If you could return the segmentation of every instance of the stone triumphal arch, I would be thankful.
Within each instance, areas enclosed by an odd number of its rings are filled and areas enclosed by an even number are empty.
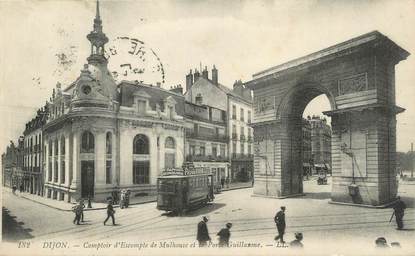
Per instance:
[[[331,199],[335,202],[351,203],[377,206],[387,204],[395,199],[397,191],[397,184],[395,168],[396,140],[396,115],[405,110],[395,105],[395,65],[408,57],[409,53],[379,32],[375,31],[300,58],[268,69],[253,75],[253,79],[245,84],[253,90],[255,118],[252,125],[254,129],[255,151],[254,159],[255,177],[254,195],[280,197],[302,195],[302,115],[305,108],[310,101],[319,95],[324,94],[328,97],[332,108],[324,114],[332,116],[332,171],[333,177]]]

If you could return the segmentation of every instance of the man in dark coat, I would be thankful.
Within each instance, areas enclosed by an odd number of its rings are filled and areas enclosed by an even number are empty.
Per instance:
[[[406,206],[404,202],[400,200],[400,198],[398,195],[397,200],[394,206],[394,208],[393,206],[395,216],[397,225],[399,230],[403,229],[403,220],[404,212],[406,208]]]
[[[113,208],[112,202],[110,201],[107,206],[107,217],[104,222],[104,225],[106,225],[106,223],[110,217],[112,218],[112,222],[114,226],[115,225],[115,221],[114,216],[115,210]]]
[[[276,224],[277,228],[278,234],[275,238],[275,240],[281,239],[280,240],[281,243],[285,243],[284,239],[283,241],[283,236],[285,232],[286,223],[285,222],[285,206],[282,206],[280,211],[275,215],[274,220]]]
[[[227,223],[226,226],[226,228],[221,229],[217,234],[219,237],[219,247],[228,247],[229,245],[229,240],[231,235],[230,230],[231,226],[232,228],[232,223]]]
[[[197,236],[197,240],[199,243],[199,247],[203,247],[207,245],[207,241],[210,241],[211,239],[208,232],[207,225],[208,220],[207,217],[204,216],[202,221],[198,223]]]
[[[74,224],[80,225],[81,215],[81,214],[83,210],[84,209],[82,209],[80,204],[76,205],[72,208],[72,210],[75,214],[75,217],[73,221]]]

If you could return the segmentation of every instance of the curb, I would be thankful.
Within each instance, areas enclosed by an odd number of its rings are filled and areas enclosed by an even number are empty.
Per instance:
[[[339,202],[331,201],[331,200],[327,202],[330,204],[340,205],[349,206],[360,207],[364,208],[381,209],[387,208],[392,205],[397,201],[395,200],[394,200],[388,203],[380,205],[375,206],[373,205],[358,204],[352,203]]]
[[[222,192],[231,191],[232,190],[243,189],[248,188],[252,188],[252,186],[243,186],[241,187],[228,188],[220,191]]]
[[[50,204],[43,203],[43,202],[32,199],[25,196],[20,195],[20,197],[33,202],[38,203],[45,206],[58,210],[63,211],[70,212],[73,210],[71,209],[64,209],[50,205]],[[241,186],[243,187],[239,187],[229,188],[225,190],[220,191],[223,192],[234,190],[249,188],[252,188],[252,186]],[[141,202],[131,203],[128,205],[137,205],[155,202],[158,200],[156,199],[152,200],[150,200]],[[84,208],[84,211],[105,210],[107,208],[105,207],[100,207],[96,208]],[[118,203],[117,205],[113,205],[114,208],[119,208],[119,207]],[[71,205],[74,206],[74,205],[75,204]]]
[[[29,198],[25,196],[20,196],[20,197],[33,202],[38,203],[45,206],[62,211],[72,212],[72,209],[64,209],[47,204],[33,199]],[[84,211],[103,210],[107,208],[106,207],[100,207],[96,208],[84,208]],[[134,203],[129,204],[131,205],[136,205],[148,203],[154,202],[157,200],[149,200],[151,201],[146,201]],[[119,205],[115,205],[112,207],[116,208],[119,208]],[[74,206],[74,205],[75,204],[71,205]]]

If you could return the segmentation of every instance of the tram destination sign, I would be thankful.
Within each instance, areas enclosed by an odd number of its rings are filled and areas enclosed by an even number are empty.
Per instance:
[[[210,169],[205,167],[192,167],[186,166],[188,167],[180,168],[167,168],[162,171],[162,176],[179,175],[183,176],[196,175],[211,174],[210,171]]]

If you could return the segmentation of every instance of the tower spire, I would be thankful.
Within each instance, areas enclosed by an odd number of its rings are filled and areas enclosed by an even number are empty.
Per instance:
[[[97,0],[96,7],[96,19],[100,19],[99,6],[99,0]]]
[[[102,30],[102,21],[100,17],[99,6],[99,1],[97,0],[96,5],[96,16],[94,20],[93,29],[87,36],[87,39],[90,41],[91,45],[91,53],[87,60],[89,64],[106,64],[107,60],[104,55],[104,45],[108,42],[108,38]]]

